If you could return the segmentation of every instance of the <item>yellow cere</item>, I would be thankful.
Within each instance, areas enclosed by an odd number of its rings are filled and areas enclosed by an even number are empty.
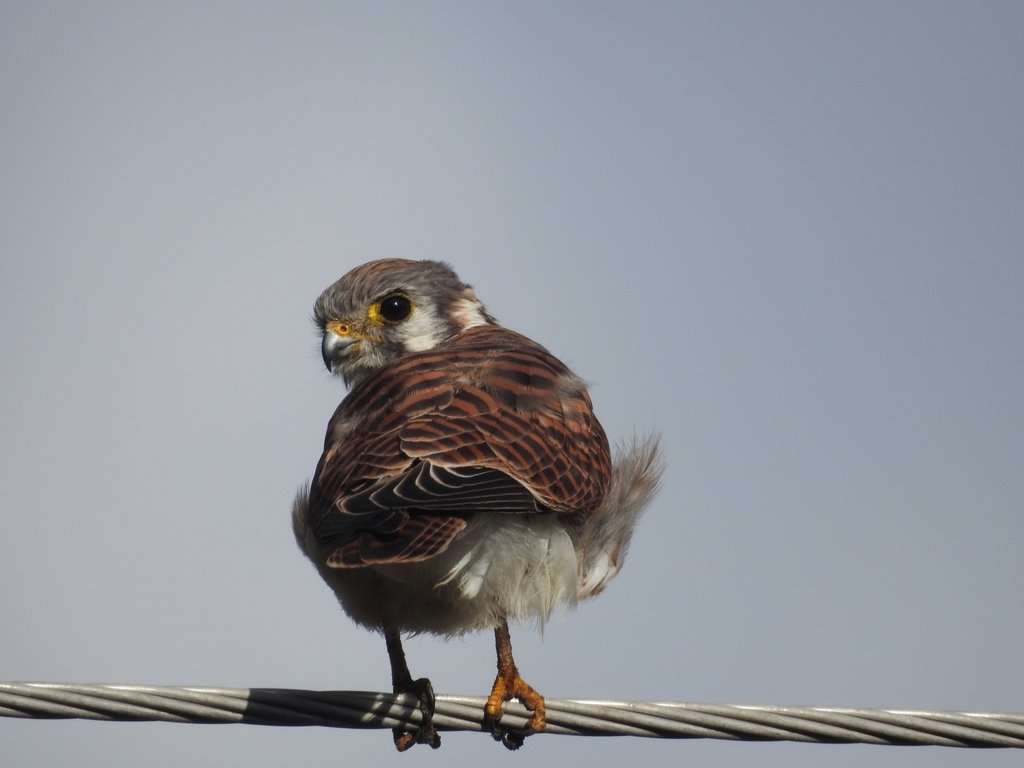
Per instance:
[[[336,321],[328,323],[324,330],[332,332],[340,336],[346,337],[354,339],[358,342],[364,340],[376,343],[382,343],[382,339],[363,330],[358,329],[355,324],[349,321]]]
[[[340,336],[354,336],[351,326],[347,323],[337,321],[326,324],[326,330],[330,331]]]

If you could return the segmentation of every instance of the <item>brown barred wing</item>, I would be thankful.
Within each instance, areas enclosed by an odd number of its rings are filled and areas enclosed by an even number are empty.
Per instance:
[[[468,330],[448,344],[393,361],[360,384],[340,406],[329,429],[329,440],[313,483],[311,499],[318,538],[324,543],[338,535],[347,540],[336,553],[339,566],[420,559],[442,551],[462,525],[423,522],[440,518],[457,522],[474,513],[527,514],[546,511],[587,513],[599,506],[610,480],[610,458],[607,441],[582,382],[546,350],[523,337],[498,327]]]
[[[328,566],[338,568],[364,567],[368,565],[399,562],[415,562],[427,559],[445,550],[453,538],[466,524],[464,519],[452,517],[420,515],[409,516],[404,526],[394,533],[385,533],[374,530],[354,531],[344,537],[342,542],[326,560]]]

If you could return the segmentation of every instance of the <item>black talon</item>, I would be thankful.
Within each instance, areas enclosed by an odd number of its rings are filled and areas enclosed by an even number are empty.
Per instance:
[[[525,739],[526,734],[521,731],[509,729],[503,732],[501,740],[502,744],[510,751],[515,751],[522,747]]]
[[[495,718],[485,712],[482,722],[482,730],[489,731],[493,739],[502,743],[505,747],[511,751],[517,750],[523,746],[526,736],[533,732],[527,732],[519,729],[507,728],[501,726],[501,718]]]
[[[482,730],[491,734],[494,740],[498,741],[502,741],[503,737],[503,730],[500,726],[500,718],[495,718],[485,711],[482,721]]]

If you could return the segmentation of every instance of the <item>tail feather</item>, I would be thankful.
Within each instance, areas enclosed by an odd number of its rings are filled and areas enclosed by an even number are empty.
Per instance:
[[[641,515],[657,494],[665,465],[660,449],[660,436],[655,433],[639,438],[635,437],[625,444],[617,447],[610,488],[600,507],[582,521],[576,533],[577,551],[579,555],[579,600],[598,595],[617,574],[623,565],[632,535]]]

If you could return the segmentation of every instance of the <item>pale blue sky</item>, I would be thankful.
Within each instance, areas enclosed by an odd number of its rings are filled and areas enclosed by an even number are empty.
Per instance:
[[[1019,3],[190,3],[7,3],[0,16],[0,680],[387,689],[389,676],[383,641],[349,623],[293,542],[288,517],[291,495],[315,467],[328,418],[345,391],[324,373],[309,315],[318,292],[361,261],[388,256],[447,259],[504,323],[546,345],[587,379],[609,435],[662,429],[670,463],[664,490],[638,530],[626,569],[605,594],[539,636],[512,629],[520,669],[543,694],[570,697],[1024,712],[1024,79],[1024,7]],[[587,765],[1014,765],[1016,752],[535,737],[513,756],[482,735],[447,734],[442,751],[395,755],[387,732],[0,720],[5,765],[106,766],[354,764],[475,766],[578,759]],[[411,640],[410,666],[444,692],[484,695],[493,677],[493,639],[478,635],[461,641]]]

